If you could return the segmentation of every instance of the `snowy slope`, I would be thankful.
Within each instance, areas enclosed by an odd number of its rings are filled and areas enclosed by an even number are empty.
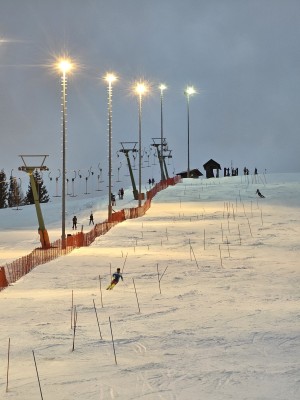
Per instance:
[[[76,250],[69,255],[37,268],[15,284],[0,293],[1,325],[0,364],[0,398],[29,400],[41,398],[32,351],[34,350],[44,399],[67,400],[71,399],[178,400],[202,399],[211,400],[243,399],[272,400],[295,400],[300,398],[299,362],[300,350],[299,312],[300,254],[299,236],[300,230],[300,174],[283,174],[255,177],[237,177],[206,180],[186,180],[157,194],[146,216],[119,224],[89,247]],[[111,274],[118,266],[123,270],[124,282],[120,282],[113,291],[105,291]],[[77,326],[74,351],[71,325],[72,291],[77,313]],[[6,393],[7,350],[9,337],[11,341],[9,387]],[[59,203],[50,223],[59,233]],[[105,214],[105,202],[97,207],[91,200],[94,213]],[[18,229],[16,225],[0,232],[4,237]],[[23,232],[24,248],[30,248],[29,236]],[[266,199],[256,199],[255,192],[258,187]],[[94,306],[95,301],[102,339],[100,337]],[[82,205],[82,215],[88,215],[90,208]],[[6,246],[12,250],[15,245],[7,239]],[[9,209],[1,212],[3,222]],[[114,340],[116,360],[113,353],[112,333]],[[35,235],[34,230],[29,228],[28,234]],[[20,228],[23,219],[19,217]]]

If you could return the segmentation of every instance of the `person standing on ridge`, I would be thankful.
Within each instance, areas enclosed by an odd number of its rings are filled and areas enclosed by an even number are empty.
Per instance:
[[[74,230],[75,229],[76,231],[77,227],[77,218],[75,215],[72,220],[73,224],[72,229]]]
[[[91,212],[89,220],[89,225],[91,225],[91,222],[94,226],[93,212],[92,214]]]

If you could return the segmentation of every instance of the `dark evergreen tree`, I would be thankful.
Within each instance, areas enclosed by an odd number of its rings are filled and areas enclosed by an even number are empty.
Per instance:
[[[20,186],[17,181],[17,178],[11,176],[10,179],[8,195],[8,207],[17,207],[22,204],[23,198],[23,194]]]
[[[5,208],[7,207],[8,189],[8,184],[6,180],[6,175],[3,169],[0,172],[0,208]]]
[[[33,174],[34,179],[36,184],[37,191],[39,195],[39,202],[41,203],[45,203],[49,202],[49,196],[41,175],[38,171],[39,170],[35,170]],[[34,204],[34,201],[33,194],[30,182],[29,183],[29,184],[26,195],[24,200],[24,204]]]

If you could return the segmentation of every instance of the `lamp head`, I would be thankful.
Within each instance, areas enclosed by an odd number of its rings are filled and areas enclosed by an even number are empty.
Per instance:
[[[107,83],[112,84],[114,82],[118,79],[116,75],[112,73],[107,73],[104,78],[104,79]]]
[[[64,74],[68,72],[72,69],[72,64],[70,60],[66,59],[60,59],[57,64],[57,68]]]
[[[184,92],[186,96],[189,96],[195,94],[196,92],[195,88],[192,86],[188,86],[185,90]]]
[[[167,87],[165,84],[161,84],[159,87],[159,88],[161,92],[161,93],[168,88]]]
[[[137,82],[135,85],[134,89],[135,93],[136,93],[141,96],[142,95],[144,94],[149,90],[147,84],[144,82]]]

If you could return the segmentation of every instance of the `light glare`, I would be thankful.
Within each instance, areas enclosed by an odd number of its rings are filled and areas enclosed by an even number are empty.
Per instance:
[[[65,73],[71,70],[72,68],[72,63],[67,59],[63,59],[59,61],[57,65],[59,70],[64,73]]]
[[[196,91],[193,86],[188,86],[185,91],[185,94],[189,96],[195,94],[196,92]]]
[[[136,82],[135,88],[135,92],[140,95],[146,94],[145,93],[149,90],[148,89],[147,85],[143,82],[138,82],[137,84]]]
[[[117,76],[115,74],[111,73],[107,73],[104,78],[108,83],[112,83],[117,80]]]
[[[162,83],[159,87],[159,88],[161,91],[162,92],[167,89],[167,86],[163,84]]]

